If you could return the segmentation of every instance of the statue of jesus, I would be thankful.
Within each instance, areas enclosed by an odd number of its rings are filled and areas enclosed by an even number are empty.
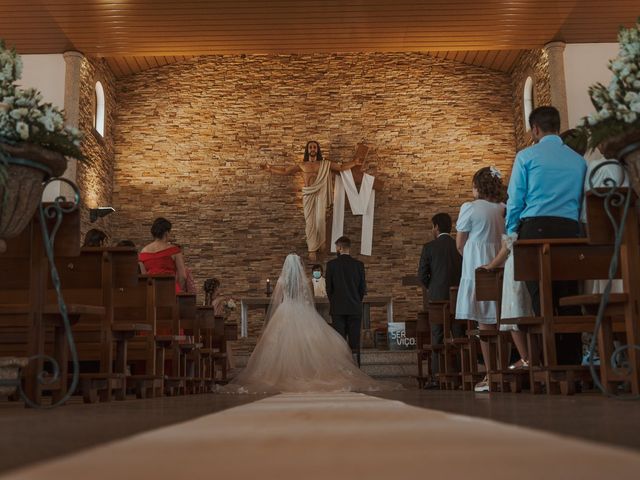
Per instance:
[[[262,164],[261,168],[278,175],[292,175],[302,171],[304,183],[303,192],[303,205],[306,224],[306,239],[310,261],[316,261],[318,251],[324,251],[326,240],[326,223],[327,209],[332,203],[333,198],[332,179],[331,172],[341,172],[362,164],[363,158],[357,155],[355,159],[350,162],[339,164],[323,159],[319,143],[315,141],[310,141],[306,144],[303,161],[285,168],[273,167],[266,163]]]

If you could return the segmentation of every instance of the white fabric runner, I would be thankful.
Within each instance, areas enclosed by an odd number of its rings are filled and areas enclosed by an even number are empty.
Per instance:
[[[409,406],[403,403],[354,393],[323,394],[283,394],[183,423],[162,428],[84,451],[77,454],[11,472],[1,478],[16,480],[122,479],[191,480],[234,479],[318,480],[461,479],[488,480],[569,480],[636,479],[640,468],[640,456],[637,452],[583,441],[482,419],[461,416]],[[477,401],[492,401],[486,398]]]
[[[332,230],[331,251],[336,252],[335,241],[343,235],[344,227],[345,195],[345,191],[349,201],[353,215],[362,215],[361,254],[370,256],[372,253],[373,224],[375,203],[374,176],[364,173],[359,192],[355,182],[351,170],[340,172],[340,177],[336,177],[334,189],[334,204]]]

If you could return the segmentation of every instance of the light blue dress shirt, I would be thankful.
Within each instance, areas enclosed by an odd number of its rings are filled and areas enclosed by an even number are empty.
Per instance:
[[[579,220],[585,173],[587,167],[584,158],[563,143],[558,135],[545,135],[538,143],[519,152],[516,156],[509,184],[506,221],[506,229],[508,234],[516,232],[520,220],[529,217],[550,216],[567,218],[575,221]]]

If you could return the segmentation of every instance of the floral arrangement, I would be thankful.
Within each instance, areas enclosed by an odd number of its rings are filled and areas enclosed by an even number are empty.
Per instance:
[[[4,41],[0,40],[0,169],[4,166],[1,162],[10,146],[16,146],[27,144],[64,155],[80,159],[84,158],[80,151],[81,133],[75,128],[64,126],[64,113],[50,103],[44,103],[40,92],[32,88],[20,89],[14,83],[21,78],[23,65],[21,58],[14,49],[9,49],[5,47]],[[5,173],[0,171],[0,178]]]
[[[579,128],[583,136],[589,136],[588,144],[589,148],[595,148],[602,143],[629,132],[640,128],[640,17],[633,28],[620,28],[618,37],[619,43],[619,55],[609,63],[609,69],[613,72],[613,77],[608,87],[598,83],[589,88],[589,93],[596,112],[583,120],[583,125]]]
[[[234,300],[232,299],[227,299],[223,304],[223,306],[225,310],[225,312],[229,312],[235,310],[236,308],[236,304]]]

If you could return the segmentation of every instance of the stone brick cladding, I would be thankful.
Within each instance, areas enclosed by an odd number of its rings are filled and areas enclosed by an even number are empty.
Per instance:
[[[100,206],[112,206],[115,153],[114,154],[114,124],[116,116],[116,83],[115,78],[104,59],[94,59],[86,58],[82,63],[80,85],[80,117],[79,126],[84,135],[82,148],[87,158],[87,162],[79,162],[77,173],[77,183],[81,191],[82,199],[82,235],[90,228],[99,228],[111,236],[112,232],[111,225],[113,216],[99,219],[93,224],[89,223],[88,209]],[[95,85],[97,81],[101,82],[105,96],[105,128],[104,137],[100,136],[94,129],[95,102]]]
[[[274,176],[258,168],[263,161],[283,167],[301,159],[306,140],[318,139],[326,158],[336,161],[349,160],[358,141],[369,143],[371,167],[385,184],[377,194],[372,257],[359,257],[365,262],[370,294],[393,295],[396,321],[414,318],[421,305],[419,289],[400,285],[403,275],[415,275],[422,245],[431,238],[430,217],[443,210],[456,218],[460,205],[471,198],[471,176],[481,166],[494,165],[508,173],[515,153],[512,79],[508,74],[431,57],[425,54],[319,54],[315,55],[286,55],[208,56],[149,70],[117,81],[116,151],[113,228],[113,238],[131,238],[139,247],[150,241],[149,228],[155,216],[165,216],[173,222],[173,238],[184,247],[187,266],[193,270],[200,296],[203,280],[213,275],[221,279],[225,294],[235,297],[263,295],[266,278],[277,279],[284,257],[290,252],[306,253],[300,177]],[[359,252],[361,221],[347,209],[344,232],[354,240],[354,252]],[[260,312],[252,311],[249,335],[258,335]],[[384,310],[372,309],[373,326],[385,323]]]
[[[523,52],[516,62],[512,71],[511,76],[513,88],[513,94],[514,110],[515,114],[514,121],[516,144],[516,149],[520,150],[532,144],[530,134],[526,131],[524,113],[524,104],[523,99],[524,91],[524,87],[527,77],[531,76],[534,81],[533,96],[534,100],[533,104],[534,108],[546,105],[551,105],[551,94],[549,76],[549,67],[547,55],[545,49],[537,49]]]

